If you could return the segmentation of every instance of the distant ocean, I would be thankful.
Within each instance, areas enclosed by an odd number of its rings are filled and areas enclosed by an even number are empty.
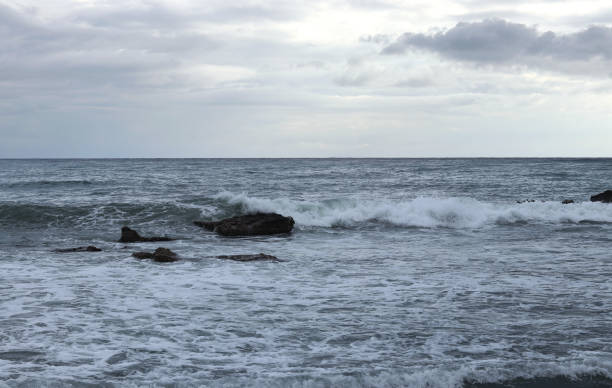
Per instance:
[[[612,187],[612,159],[163,159],[159,160],[0,160],[0,387],[60,386],[363,387],[483,388],[520,387],[612,387],[612,204],[591,203],[589,197]],[[296,223],[291,235],[227,238],[192,225],[195,220],[213,220],[259,211],[292,216]],[[175,264],[132,259],[133,251],[152,250],[160,246],[170,248],[183,258]],[[178,240],[170,242],[125,244],[117,242],[124,224],[147,236],[170,236]],[[283,262],[237,262],[218,260],[213,255],[264,253],[279,257]],[[96,245],[102,252],[56,253],[55,249]]]

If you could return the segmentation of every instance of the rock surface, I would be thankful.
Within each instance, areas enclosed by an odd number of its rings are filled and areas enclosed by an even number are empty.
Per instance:
[[[147,252],[135,252],[131,255],[138,259],[151,259],[157,262],[173,262],[179,260],[178,255],[167,248],[159,247],[153,253]]]
[[[567,200],[563,200],[562,203],[563,204],[571,204],[575,203],[574,200],[570,199],[565,199]]]
[[[259,254],[235,255],[227,255],[217,256],[218,259],[222,259],[229,260],[245,262],[252,261],[281,261],[277,257],[261,253]]]
[[[285,233],[289,233],[292,229],[295,223],[292,217],[286,217],[276,213],[257,213],[248,215],[234,217],[214,222],[207,222],[197,221],[193,224],[225,236],[241,236],[264,235],[268,235]]]
[[[612,203],[612,190],[607,190],[603,192],[592,196],[591,195],[590,200],[593,202],[597,202]]]
[[[149,242],[168,241],[172,241],[172,239],[167,237],[143,237],[138,234],[135,230],[133,230],[126,226],[121,228],[121,237],[119,241],[124,243],[141,242]]]
[[[57,249],[53,251],[56,252],[61,253],[80,252],[99,252],[103,250],[94,246],[87,246],[85,247],[70,248],[64,249]]]

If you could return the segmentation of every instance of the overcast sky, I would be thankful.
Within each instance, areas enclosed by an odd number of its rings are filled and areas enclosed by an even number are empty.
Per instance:
[[[609,1],[434,0],[231,1],[63,0],[0,0],[0,157],[343,157],[564,156],[612,156],[612,5]]]

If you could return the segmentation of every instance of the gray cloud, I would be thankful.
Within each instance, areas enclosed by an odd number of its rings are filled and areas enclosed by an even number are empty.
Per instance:
[[[69,2],[58,0],[41,3],[34,0],[0,1],[0,156],[218,156],[441,155],[462,148],[458,138],[447,141],[448,151],[440,150],[441,138],[449,140],[446,128],[495,128],[501,116],[516,119],[518,132],[535,122],[546,130],[561,112],[574,110],[576,123],[590,117],[595,129],[575,128],[579,140],[589,130],[601,154],[609,151],[609,144],[601,143],[601,134],[610,133],[607,100],[612,80],[578,78],[547,74],[546,78],[520,71],[500,71],[492,66],[464,66],[427,55],[379,55],[381,46],[395,53],[416,49],[471,63],[503,65],[526,64],[581,74],[610,75],[611,61],[606,28],[594,28],[571,34],[540,33],[533,27],[499,21],[468,23],[439,34],[407,34],[395,42],[397,26],[410,21],[416,30],[452,20],[475,21],[492,15],[533,23],[542,19],[505,12],[488,14],[482,0],[458,8],[433,3],[390,0],[315,0],[304,4],[280,0],[209,0],[205,2],[157,0]],[[560,140],[557,154],[576,154],[575,140]],[[478,136],[485,150],[501,143],[493,130],[490,137]],[[410,149],[417,139],[431,142],[427,149]],[[367,36],[366,21],[370,19],[378,35]],[[375,146],[364,151],[350,148],[364,142]],[[491,0],[508,11],[511,0]],[[508,123],[510,138],[519,138]],[[473,147],[473,135],[462,146]],[[457,8],[463,12],[462,19],[456,19]]]
[[[602,70],[601,61],[607,62],[612,60],[612,28],[600,26],[592,26],[578,32],[561,35],[551,31],[541,33],[534,27],[498,19],[489,19],[480,22],[470,23],[463,22],[446,31],[433,34],[405,33],[394,42],[383,49],[383,54],[400,54],[409,49],[419,49],[431,51],[452,59],[477,63],[538,66],[572,72],[572,68],[566,64],[559,64],[559,61],[575,63],[576,72],[591,72],[594,67],[581,65],[590,62],[595,63],[598,71]]]
[[[159,29],[169,29],[179,27],[184,28],[199,23],[238,23],[255,21],[259,22],[268,21],[282,21],[299,19],[300,13],[299,6],[289,6],[285,3],[261,5],[235,5],[231,6],[196,8],[185,10],[180,10],[156,3],[144,3],[140,7],[130,8],[120,8],[84,10],[73,15],[73,21],[99,27],[107,26],[129,28],[138,28],[147,27]]]

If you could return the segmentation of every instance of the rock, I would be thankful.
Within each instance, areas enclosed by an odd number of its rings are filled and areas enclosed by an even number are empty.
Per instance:
[[[153,257],[153,253],[147,252],[135,252],[131,254],[133,255],[132,256],[138,259],[152,259]]]
[[[566,199],[562,201],[562,204],[571,204],[575,203],[574,200],[570,199]]]
[[[529,200],[517,200],[516,202],[517,204],[528,203],[532,203],[536,202],[536,201],[532,199],[527,199]]]
[[[597,202],[612,203],[612,190],[607,190],[599,194],[591,196],[590,199],[593,202]]]
[[[268,235],[285,233],[289,233],[292,229],[295,223],[292,217],[285,217],[279,214],[273,213],[258,213],[254,214],[239,216],[225,219],[220,221],[212,222],[207,222],[197,221],[193,224],[225,236],[241,236],[264,235]]]
[[[210,231],[214,231],[215,227],[219,224],[220,224],[220,221],[215,222],[195,221],[194,220],[194,225],[198,226]]]
[[[217,256],[217,258],[221,259],[237,261],[245,262],[252,261],[281,261],[277,257],[261,253],[259,254],[235,255],[227,255]]]
[[[147,252],[135,252],[131,255],[138,259],[151,259],[157,262],[173,262],[179,260],[178,255],[167,248],[159,247],[153,253]]]
[[[55,252],[61,253],[80,252],[98,252],[102,251],[102,250],[94,246],[85,246],[87,247],[82,247],[63,249],[57,249],[53,251]]]
[[[141,242],[149,242],[168,241],[172,241],[172,239],[167,237],[143,237],[138,234],[135,230],[133,230],[126,226],[121,228],[121,237],[119,241],[124,243]]]

